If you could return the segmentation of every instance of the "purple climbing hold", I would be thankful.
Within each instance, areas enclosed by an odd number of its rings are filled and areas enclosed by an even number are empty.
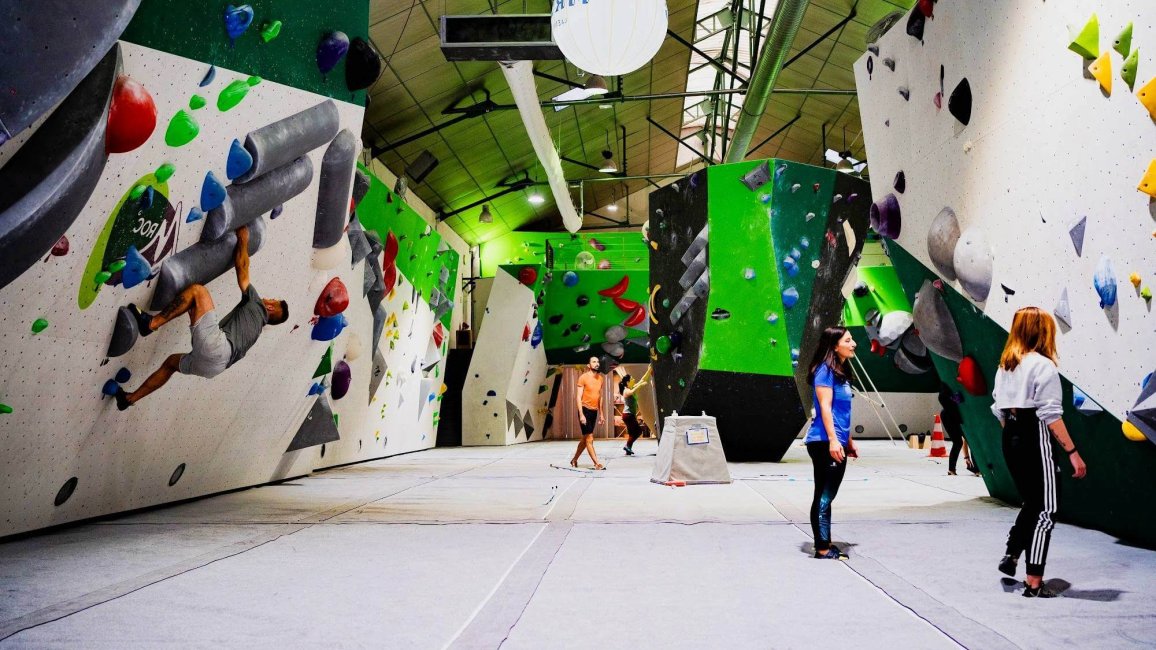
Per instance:
[[[896,192],[903,194],[905,191],[906,184],[905,179],[905,173],[901,170],[896,174],[893,186]]]
[[[901,231],[901,216],[899,203],[895,195],[889,193],[882,199],[871,205],[870,212],[870,227],[882,236],[892,239],[898,239]]]
[[[225,29],[229,36],[231,42],[243,35],[250,26],[254,18],[254,12],[251,6],[247,5],[242,5],[238,8],[233,5],[228,5],[225,11],[224,16]]]
[[[350,40],[344,32],[334,31],[324,36],[318,46],[316,54],[316,59],[318,68],[322,74],[328,74],[346,54],[350,46]]]
[[[332,376],[332,384],[331,393],[334,400],[339,400],[347,394],[351,384],[352,379],[350,367],[346,361],[342,360],[335,365]]]
[[[201,210],[206,213],[222,205],[226,197],[226,190],[224,186],[217,178],[213,172],[209,171],[206,175],[202,188],[200,200]]]
[[[202,210],[195,206],[190,209],[190,211],[186,219],[186,223],[191,223],[200,220],[204,218],[204,214]]]
[[[270,219],[272,220],[278,218],[282,213],[284,209],[284,205],[280,204],[273,209],[270,214]]]
[[[217,71],[215,65],[211,65],[210,67],[199,84],[200,87],[205,87],[212,83],[215,79]]]
[[[143,282],[149,278],[151,274],[151,265],[137,249],[135,245],[129,245],[125,255],[125,266],[122,270],[122,281],[124,288],[129,289]]]
[[[226,174],[229,179],[233,180],[243,175],[251,169],[253,164],[253,157],[246,149],[238,139],[234,139],[229,151],[226,166]]]

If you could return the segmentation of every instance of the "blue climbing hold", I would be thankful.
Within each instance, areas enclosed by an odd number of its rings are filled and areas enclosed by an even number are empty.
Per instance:
[[[323,393],[325,389],[323,384],[320,382],[316,382],[311,385],[308,392],[308,396],[319,395]]]
[[[579,276],[573,271],[567,271],[563,276],[563,284],[568,287],[572,287],[577,285],[579,280]]]
[[[496,396],[496,391],[492,390],[488,390],[487,392],[487,396],[494,397],[492,396]]]
[[[1110,258],[1106,256],[1102,256],[1099,261],[1093,277],[1094,287],[1100,297],[1100,308],[1105,308],[1113,306],[1116,302],[1117,292],[1117,282]]]
[[[209,171],[206,175],[202,189],[200,198],[201,210],[206,213],[222,205],[226,197],[226,190],[224,186],[217,178],[213,172]]]
[[[536,349],[541,342],[543,337],[543,332],[542,328],[541,321],[538,321],[535,325],[530,342],[531,342],[532,349]]]
[[[117,394],[120,389],[119,384],[113,379],[109,379],[111,380],[106,381],[102,388],[102,393],[107,396],[113,396]]]
[[[795,277],[799,272],[799,267],[796,261],[793,257],[787,256],[782,263],[784,268],[789,277]]]
[[[804,236],[800,240],[799,244],[801,248],[806,249],[810,247],[810,242],[808,237]]]
[[[115,376],[114,381],[117,383],[124,383],[131,380],[132,375],[130,370],[126,367],[122,367]]]
[[[270,215],[270,219],[273,220],[279,217],[282,213],[284,209],[283,204],[277,206],[271,211]]]
[[[204,214],[199,207],[193,206],[186,218],[186,223],[191,223],[200,220],[204,218]]]
[[[311,336],[312,340],[324,341],[328,341],[332,340],[338,336],[348,324],[348,322],[344,314],[337,314],[330,317],[320,317],[313,328]]]
[[[234,139],[230,148],[226,165],[226,174],[229,179],[233,180],[243,175],[250,170],[253,164],[253,158],[238,139]]]
[[[334,31],[324,36],[318,46],[316,54],[317,66],[322,74],[326,74],[333,69],[349,50],[350,44],[349,38],[344,32]]]
[[[243,5],[236,7],[232,5],[228,5],[225,11],[224,18],[225,28],[231,40],[238,38],[244,34],[250,26],[254,18],[254,11],[250,5]]]
[[[129,289],[145,281],[150,277],[152,270],[150,264],[138,250],[135,245],[129,245],[125,255],[125,266],[122,270],[122,281],[124,288]]]
[[[209,69],[199,84],[200,87],[205,87],[212,83],[215,79],[217,71],[215,65],[211,65]]]
[[[792,287],[789,287],[782,292],[782,300],[784,307],[790,309],[799,301],[799,294],[796,288]]]
[[[141,198],[141,205],[142,209],[148,209],[152,207],[155,196],[155,189],[151,186],[147,186]]]
[[[790,256],[797,261],[801,259],[802,254],[799,248],[793,248],[790,252]]]

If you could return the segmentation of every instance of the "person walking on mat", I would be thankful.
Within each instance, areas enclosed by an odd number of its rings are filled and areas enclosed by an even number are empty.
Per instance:
[[[955,394],[947,384],[941,382],[938,398],[942,408],[940,413],[941,423],[951,442],[948,466],[948,475],[957,476],[957,464],[962,449],[965,459],[965,466],[971,471],[974,466],[971,462],[970,454],[962,425],[962,415]]]
[[[577,467],[577,462],[583,451],[586,450],[594,464],[594,469],[601,470],[606,468],[599,462],[594,448],[593,437],[595,425],[604,422],[600,407],[604,383],[604,377],[599,371],[600,365],[598,357],[590,357],[586,370],[578,379],[577,399],[581,436],[575,454],[570,463],[571,467]]]
[[[1009,576],[1015,577],[1020,554],[1026,552],[1027,560],[1024,597],[1052,598],[1058,594],[1043,586],[1043,577],[1055,512],[1058,507],[1058,469],[1055,456],[1066,456],[1073,469],[1073,475],[1077,480],[1086,476],[1087,468],[1062,419],[1062,386],[1056,363],[1055,322],[1049,314],[1036,307],[1026,307],[1017,311],[995,375],[992,410],[1003,430],[1002,443],[1005,460],[1023,504],[1007,538],[1006,554],[998,564],[998,570]]]
[[[212,297],[207,288],[199,284],[189,285],[163,310],[155,315],[140,311],[135,305],[127,306],[137,320],[141,336],[146,336],[185,313],[189,314],[192,339],[192,352],[169,355],[161,366],[134,391],[126,392],[120,387],[115,396],[118,409],[123,411],[165,385],[175,372],[212,378],[242,359],[260,336],[264,326],[284,323],[288,317],[288,304],[283,300],[263,299],[251,284],[249,274],[249,227],[238,228],[234,260],[238,285],[242,295],[241,300],[219,323]]]
[[[852,373],[846,361],[855,355],[856,344],[848,330],[843,327],[827,327],[823,332],[809,368],[808,378],[813,390],[814,417],[804,441],[814,469],[814,492],[810,515],[814,539],[815,558],[840,560],[846,558],[839,548],[831,544],[831,504],[837,494],[845,473],[847,457],[857,457],[857,447],[850,430],[852,390],[851,385]]]
[[[618,386],[622,396],[624,407],[622,416],[628,432],[628,440],[623,449],[628,456],[633,456],[634,452],[632,448],[634,443],[642,435],[642,428],[638,420],[638,403],[636,395],[637,391],[647,384],[651,371],[649,367],[640,380],[632,384],[630,375],[626,373],[623,367],[619,365],[618,369],[622,377]]]

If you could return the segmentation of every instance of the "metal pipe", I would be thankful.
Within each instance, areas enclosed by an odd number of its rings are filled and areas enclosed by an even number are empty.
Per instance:
[[[765,43],[750,81],[750,88],[735,129],[730,147],[725,156],[725,163],[738,162],[743,160],[773,91],[778,74],[788,54],[810,0],[782,0],[776,7]]]

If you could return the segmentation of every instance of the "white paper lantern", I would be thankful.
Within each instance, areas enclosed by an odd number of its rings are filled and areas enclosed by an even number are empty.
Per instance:
[[[592,74],[616,76],[633,72],[649,62],[659,50],[666,36],[668,21],[666,0],[554,0],[552,14],[552,32],[554,41],[567,59],[578,68]]]

